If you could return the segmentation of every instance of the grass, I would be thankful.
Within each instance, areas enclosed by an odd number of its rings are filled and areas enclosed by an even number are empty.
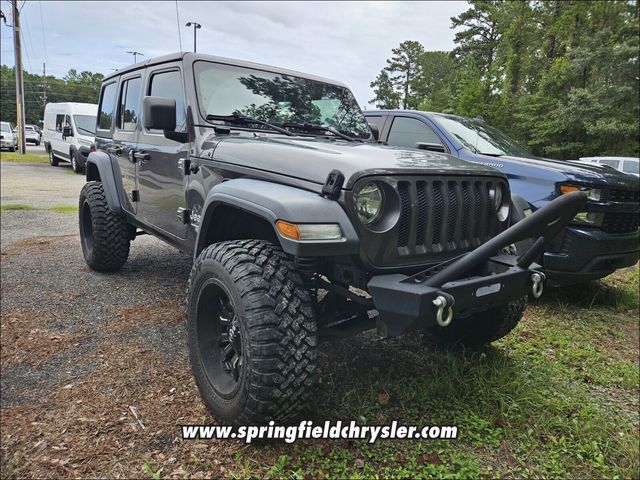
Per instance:
[[[368,424],[387,424],[393,420],[416,425],[456,424],[459,432],[458,440],[435,441],[413,440],[379,441],[372,445],[363,441],[338,442],[334,441],[297,442],[292,446],[262,447],[271,448],[269,464],[258,469],[252,457],[237,465],[235,477],[262,475],[272,478],[319,478],[323,477],[358,478],[410,478],[423,477],[454,478],[509,477],[640,478],[638,418],[639,369],[638,364],[638,271],[637,266],[593,284],[548,292],[546,298],[530,306],[524,321],[515,331],[490,347],[462,350],[444,350],[409,339],[378,342],[369,336],[323,348],[324,368],[341,374],[323,378],[309,415],[316,425],[326,419],[358,420]],[[252,454],[260,454],[260,446]]]
[[[4,213],[6,211],[29,210],[33,210],[35,208],[31,206],[26,204],[15,203],[17,204],[0,204],[0,213]]]
[[[19,204],[0,204],[0,213],[4,213],[8,211],[38,210],[45,210],[52,211],[58,213],[78,213],[78,205],[55,205],[51,207],[43,208],[35,207],[30,205],[17,203]]]
[[[31,154],[27,153],[23,155],[18,153],[6,152],[2,152],[0,155],[0,161],[4,162],[17,163],[48,163],[48,156],[46,155]]]

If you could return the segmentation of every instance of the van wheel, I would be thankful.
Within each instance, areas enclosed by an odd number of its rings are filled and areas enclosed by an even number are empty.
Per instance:
[[[78,161],[77,157],[79,153],[77,150],[72,150],[70,153],[70,160],[72,168],[75,173],[82,173],[83,169]]]
[[[81,191],[79,201],[79,222],[82,250],[86,263],[93,269],[99,271],[112,271],[120,269],[128,258],[131,238],[129,225],[123,215],[112,212],[108,206],[102,183],[93,181],[85,184]]]
[[[58,166],[59,162],[59,161],[55,155],[54,155],[52,147],[49,147],[49,162],[51,166]]]
[[[242,240],[216,243],[203,250],[195,262],[190,275],[187,308],[188,340],[192,370],[205,404],[220,421],[234,425],[263,424],[271,420],[284,421],[296,415],[309,400],[317,366],[317,327],[312,306],[311,297],[293,263],[278,246],[259,240]]]

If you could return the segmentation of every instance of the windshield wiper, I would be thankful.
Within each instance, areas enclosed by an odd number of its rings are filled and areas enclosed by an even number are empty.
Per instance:
[[[235,115],[217,115],[209,114],[206,116],[206,120],[218,120],[225,121],[230,123],[243,124],[256,124],[265,126],[271,129],[289,136],[293,136],[294,134],[288,130],[284,128],[278,126],[255,118],[245,116]]]
[[[330,127],[318,124],[300,123],[284,123],[283,125],[284,127],[295,128],[302,130],[311,131],[326,131],[331,133],[336,136],[349,141],[355,141],[359,140],[352,137],[348,135],[342,133]]]
[[[93,132],[84,128],[78,126],[77,129],[80,130],[81,130],[90,134],[91,135],[95,135],[95,132]]]

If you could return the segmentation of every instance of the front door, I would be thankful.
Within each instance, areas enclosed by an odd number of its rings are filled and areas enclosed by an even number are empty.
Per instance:
[[[144,222],[180,239],[186,238],[188,225],[184,221],[183,212],[186,207],[187,176],[178,165],[189,157],[189,144],[167,139],[162,131],[148,130],[142,127],[139,135],[137,151],[138,167],[138,184],[140,192],[140,208],[138,214]],[[149,69],[145,89],[146,95],[176,99],[176,132],[186,132],[184,91],[181,72],[178,66],[170,67],[164,66]]]
[[[123,78],[120,84],[116,122],[113,135],[113,143],[109,146],[108,151],[117,162],[120,172],[124,197],[122,203],[125,209],[133,213],[137,213],[137,204],[139,197],[136,178],[137,162],[134,156],[139,135],[140,115],[142,100],[142,78],[137,76]]]

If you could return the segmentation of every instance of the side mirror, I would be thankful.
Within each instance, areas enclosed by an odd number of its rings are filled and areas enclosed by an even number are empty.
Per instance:
[[[422,150],[437,152],[442,153],[446,153],[446,150],[444,146],[440,144],[434,143],[419,142],[417,143],[416,144],[416,148]]]
[[[176,123],[176,103],[174,99],[150,96],[144,96],[143,102],[144,128],[165,131],[174,131]]]
[[[377,125],[372,123],[368,122],[368,125],[372,132],[374,138],[377,142],[379,139],[379,130]]]
[[[164,97],[146,96],[143,99],[143,124],[146,129],[162,130],[166,138],[185,144],[188,140],[188,134],[185,132],[175,132],[176,122],[176,100]]]
[[[73,132],[71,127],[67,125],[63,127],[62,132],[63,137],[69,137],[73,136]]]

